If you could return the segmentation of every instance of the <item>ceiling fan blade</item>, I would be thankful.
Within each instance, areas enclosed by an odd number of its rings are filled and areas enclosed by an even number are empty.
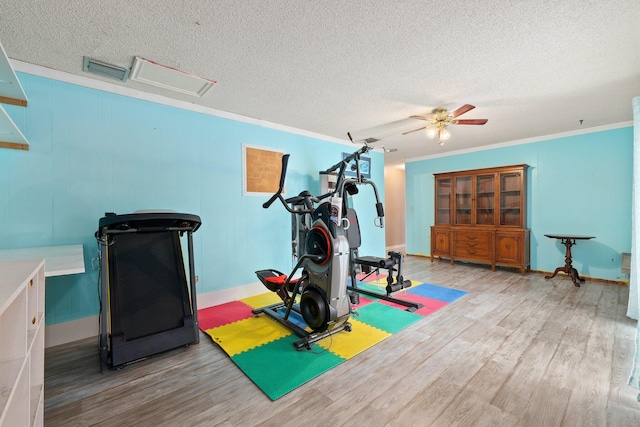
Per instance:
[[[402,133],[402,135],[405,135],[422,130],[427,128],[427,126],[426,126],[416,129],[408,131]]]
[[[475,108],[475,106],[468,104],[466,104],[451,112],[450,116],[453,118],[457,117]]]
[[[414,115],[409,117],[412,119],[416,119],[426,121],[431,121],[432,119],[433,118],[420,116]]]
[[[483,125],[487,123],[488,119],[460,119],[462,120],[457,120],[456,119],[455,124],[468,125]]]

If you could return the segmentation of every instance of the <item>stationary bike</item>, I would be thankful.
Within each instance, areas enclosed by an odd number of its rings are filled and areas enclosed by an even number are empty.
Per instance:
[[[279,190],[262,207],[269,208],[276,200],[280,200],[287,211],[291,213],[296,221],[296,235],[294,245],[298,252],[297,262],[291,273],[287,275],[277,270],[270,269],[256,271],[258,278],[271,291],[276,293],[283,302],[252,311],[256,315],[264,313],[291,330],[301,338],[293,344],[297,350],[304,348],[310,349],[312,344],[324,338],[344,330],[351,331],[351,325],[348,321],[351,313],[351,304],[348,292],[348,283],[350,263],[350,249],[345,230],[348,226],[348,220],[342,216],[342,199],[336,191],[316,198],[307,191],[303,191],[299,195],[286,199],[282,195],[289,155],[283,155]],[[292,312],[298,313],[306,325],[302,325],[292,317]],[[297,279],[293,276],[301,269],[301,275]]]

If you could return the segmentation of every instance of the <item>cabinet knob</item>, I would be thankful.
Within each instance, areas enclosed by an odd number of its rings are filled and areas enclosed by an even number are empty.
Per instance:
[[[31,288],[33,285],[33,279],[31,279],[29,285]]]
[[[37,324],[36,323],[36,317],[33,317],[31,322],[32,322],[33,325]]]

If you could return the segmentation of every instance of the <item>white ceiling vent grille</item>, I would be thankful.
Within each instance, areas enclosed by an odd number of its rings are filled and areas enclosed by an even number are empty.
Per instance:
[[[101,76],[107,78],[118,80],[124,82],[126,81],[129,75],[130,70],[122,67],[106,63],[89,58],[85,56],[84,58],[83,69],[86,72]]]
[[[177,69],[159,64],[139,57],[135,57],[132,67],[130,76],[131,80],[136,81],[163,88],[189,95],[201,97],[205,95],[216,83],[216,81],[202,78]]]

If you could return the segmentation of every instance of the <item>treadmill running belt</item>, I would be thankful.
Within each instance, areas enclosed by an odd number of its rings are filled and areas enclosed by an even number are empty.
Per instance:
[[[183,326],[185,316],[190,314],[188,289],[180,240],[177,232],[150,232],[144,233],[120,234],[116,236],[109,253],[109,263],[110,271],[109,278],[112,308],[112,335],[124,335],[124,340],[132,340]]]

